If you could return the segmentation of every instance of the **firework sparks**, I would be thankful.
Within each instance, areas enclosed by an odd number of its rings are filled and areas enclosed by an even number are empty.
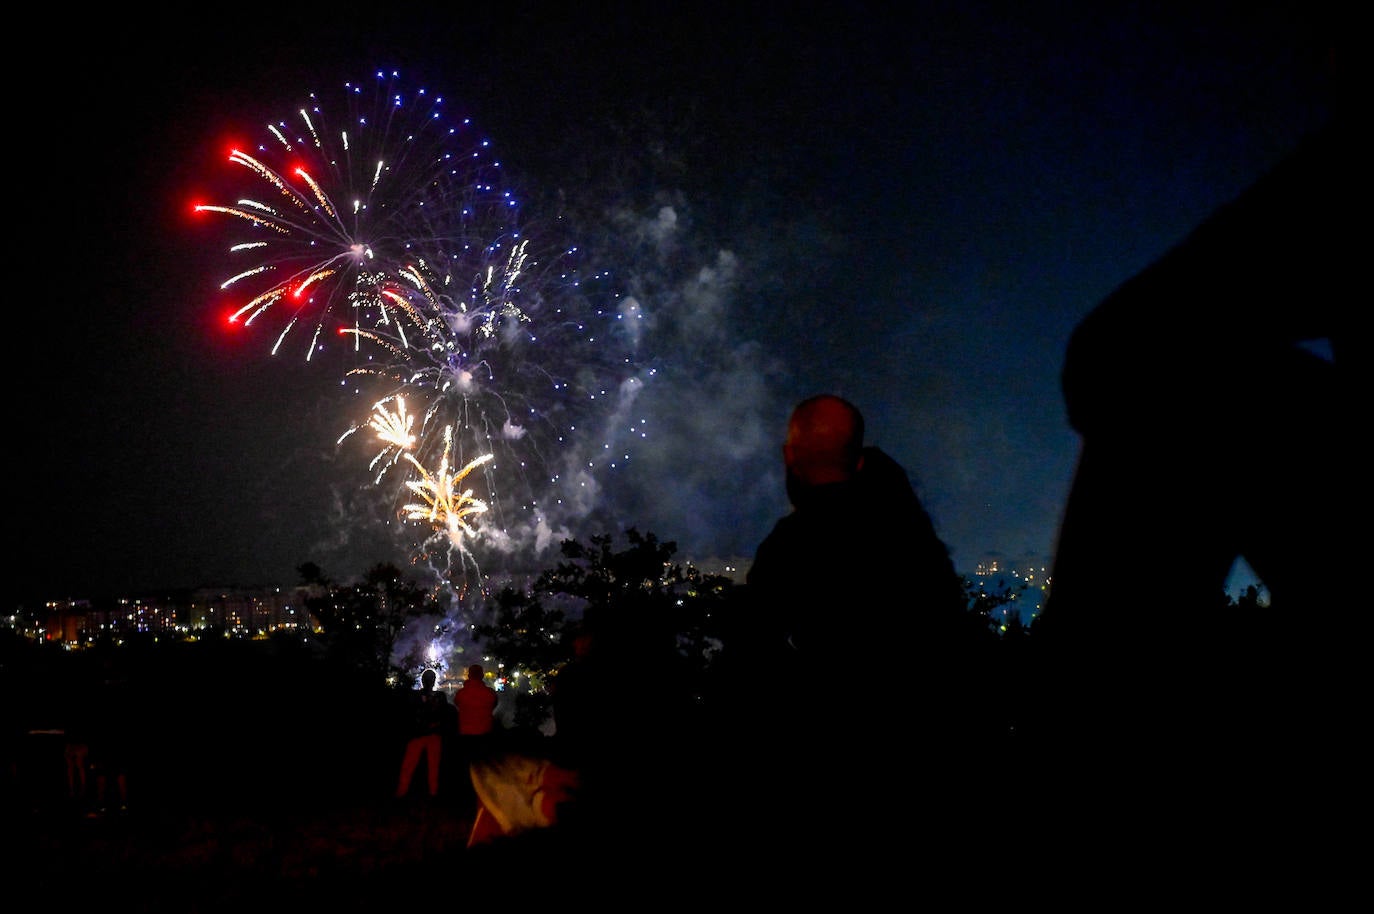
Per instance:
[[[396,407],[394,411],[388,409],[385,399],[374,406],[375,414],[368,423],[377,433],[377,437],[387,445],[393,446],[403,451],[413,448],[417,437],[412,433],[414,417],[406,413],[404,397],[395,397]]]
[[[624,322],[625,309],[604,288],[604,273],[585,277],[574,265],[576,245],[525,238],[515,195],[501,185],[501,164],[469,122],[447,117],[442,99],[423,92],[400,92],[395,74],[378,73],[374,93],[351,83],[337,105],[315,95],[294,116],[268,126],[268,138],[253,151],[234,150],[230,164],[248,170],[259,198],[196,206],[197,211],[224,216],[235,231],[228,255],[237,266],[219,289],[234,297],[231,321],[247,326],[280,315],[282,324],[271,350],[275,354],[298,326],[314,327],[304,357],[313,359],[339,334],[352,339],[345,379],[366,404],[365,418],[347,429],[336,443],[369,429],[378,445],[368,466],[378,486],[394,468],[406,468],[400,494],[419,497],[397,511],[405,520],[426,522],[452,553],[470,557],[469,545],[480,540],[505,553],[549,543],[555,513],[580,514],[592,474],[609,462],[610,444],[582,440],[619,426],[628,397],[641,385],[631,352],[641,330]],[[454,473],[455,454],[482,454]],[[467,483],[481,481],[484,499]]]
[[[367,424],[376,433],[376,437],[383,445],[368,467],[377,473],[375,481],[379,483],[387,470],[394,466],[403,454],[414,449],[419,438],[413,433],[415,417],[407,412],[403,395],[385,399],[374,404],[373,413]]]
[[[449,122],[442,99],[421,90],[409,95],[396,90],[396,74],[378,73],[376,91],[350,83],[336,110],[315,94],[296,116],[267,126],[270,138],[251,153],[235,148],[228,160],[249,170],[269,197],[240,199],[233,204],[200,204],[196,211],[233,216],[252,237],[231,246],[231,256],[250,252],[256,261],[220,284],[223,290],[247,295],[229,320],[246,324],[285,308],[287,331],[306,318],[315,328],[305,355],[310,358],[322,347],[331,318],[338,327],[366,328],[388,323],[398,289],[409,287],[422,269],[446,277],[455,267],[474,271],[474,276],[509,275],[509,265],[499,269],[482,261],[510,264],[518,205],[513,195],[500,189],[500,164],[490,156],[490,142],[477,136],[467,121]],[[491,282],[472,281],[488,295]],[[342,123],[327,127],[337,115]]]
[[[455,549],[466,550],[466,538],[475,537],[477,532],[468,522],[468,518],[486,512],[487,504],[474,498],[472,488],[461,489],[462,483],[473,470],[491,460],[494,455],[485,454],[469,462],[455,474],[451,468],[452,446],[452,428],[445,433],[445,449],[438,471],[432,474],[411,454],[407,453],[406,458],[420,474],[420,480],[408,480],[405,485],[423,501],[406,505],[403,510],[407,519],[426,522],[436,530],[446,535],[449,543]]]

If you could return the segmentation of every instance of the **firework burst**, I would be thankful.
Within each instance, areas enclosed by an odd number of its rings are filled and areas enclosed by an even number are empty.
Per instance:
[[[629,458],[617,439],[645,434],[626,411],[641,386],[632,351],[642,313],[636,303],[609,290],[609,276],[579,271],[577,247],[542,234],[529,237],[519,222],[521,207],[502,177],[501,163],[468,120],[447,117],[442,99],[424,91],[402,92],[396,74],[378,73],[374,85],[347,84],[340,100],[314,96],[291,117],[268,125],[266,138],[254,150],[235,149],[228,158],[253,189],[232,203],[197,205],[196,211],[224,216],[235,230],[228,256],[237,266],[219,288],[233,299],[231,322],[278,322],[271,351],[277,354],[298,328],[308,328],[305,359],[317,358],[334,338],[349,340],[345,380],[367,409],[337,440],[340,446],[360,431],[372,434],[371,481],[380,487],[396,477],[397,516],[442,535],[448,553],[470,558],[476,543],[504,556],[544,547],[567,532],[563,521],[584,511],[599,473]],[[398,503],[413,494],[422,502]]]
[[[423,501],[409,504],[402,509],[408,519],[425,522],[445,537],[445,542],[454,548],[461,548],[465,537],[475,536],[477,531],[470,525],[468,519],[485,512],[488,506],[473,496],[473,490],[460,488],[471,471],[491,460],[492,454],[486,454],[471,461],[456,473],[451,469],[452,447],[452,428],[445,432],[445,450],[438,470],[432,474],[412,455],[407,453],[406,458],[419,473],[420,478],[407,481],[406,486]]]
[[[502,314],[510,308],[509,289],[490,279],[519,242],[517,200],[503,186],[490,141],[479,136],[468,121],[448,119],[442,98],[421,90],[403,93],[395,74],[377,73],[375,85],[347,83],[342,97],[330,104],[314,93],[295,115],[266,126],[268,137],[252,151],[233,149],[228,161],[249,171],[256,195],[227,204],[199,204],[195,210],[232,216],[247,232],[229,251],[244,266],[220,284],[222,289],[243,299],[229,320],[247,325],[269,315],[279,315],[283,326],[272,350],[276,352],[299,323],[311,328],[305,358],[311,358],[328,342],[327,330],[391,325],[411,286],[440,278],[446,285],[436,294],[451,295],[454,281],[469,287],[482,282],[483,306]],[[476,304],[465,298],[449,302],[460,311]]]

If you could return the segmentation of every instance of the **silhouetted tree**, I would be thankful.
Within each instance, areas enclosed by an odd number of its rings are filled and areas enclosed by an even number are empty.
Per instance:
[[[559,662],[565,649],[562,643],[567,619],[563,611],[545,608],[537,594],[506,586],[496,594],[487,621],[472,625],[472,633],[487,652],[501,659],[503,663],[537,680],[543,679]]]
[[[516,694],[514,722],[517,727],[535,728],[549,715],[549,698],[544,688],[549,676],[565,654],[564,631],[567,619],[562,611],[545,607],[536,594],[507,585],[497,592],[485,620],[472,625],[471,634],[487,653],[498,658],[507,670],[519,670],[520,678]]]
[[[986,640],[987,636],[1004,637],[1014,624],[1017,635],[1024,632],[1017,601],[1028,588],[1026,582],[1012,584],[1000,577],[992,588],[964,576],[963,581],[966,598],[968,602],[969,623],[968,628],[971,635]]]
[[[330,582],[324,575],[320,566],[313,562],[307,561],[297,566],[297,572],[303,585],[328,586]]]
[[[674,701],[692,702],[702,693],[702,681],[720,644],[717,611],[732,583],[727,577],[705,575],[693,566],[672,561],[677,545],[631,529],[625,534],[630,546],[617,551],[613,535],[592,536],[588,545],[573,539],[561,543],[562,562],[538,575],[526,593],[509,587],[498,593],[487,621],[473,626],[473,634],[486,651],[540,683],[556,678],[559,667],[571,657],[572,631],[592,631],[625,678],[627,698],[660,703],[666,713]],[[546,694],[538,687],[517,702],[517,718],[546,712]],[[519,710],[523,705],[531,711],[526,715]]]
[[[351,585],[332,585],[312,562],[298,567],[304,583],[316,585],[314,592],[305,599],[307,608],[319,623],[328,653],[336,659],[347,659],[355,666],[368,670],[384,678],[393,673],[392,654],[397,637],[409,620],[436,611],[428,591],[409,579],[393,564],[381,563],[370,568],[359,582]]]
[[[1228,603],[1231,608],[1241,611],[1258,611],[1267,609],[1267,604],[1261,602],[1261,589],[1255,585],[1248,585],[1239,596],[1228,595]]]
[[[568,613],[580,617],[583,628],[594,631],[624,658],[629,675],[642,664],[635,649],[646,651],[644,662],[659,656],[690,683],[697,683],[707,672],[720,645],[721,620],[717,616],[733,584],[727,577],[704,574],[692,565],[673,562],[677,544],[631,528],[624,533],[630,547],[615,552],[612,535],[592,536],[588,547],[572,539],[562,544],[561,551],[566,560],[537,578],[534,590],[581,605]]]

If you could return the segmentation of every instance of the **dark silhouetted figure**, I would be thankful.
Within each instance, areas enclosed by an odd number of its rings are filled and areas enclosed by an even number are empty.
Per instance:
[[[967,798],[963,764],[981,755],[973,690],[982,688],[980,634],[970,622],[962,581],[904,469],[881,450],[864,445],[864,418],[852,403],[833,395],[804,399],[791,413],[782,452],[792,512],[780,519],[758,548],[748,575],[745,631],[734,646],[744,650],[732,663],[741,712],[730,763],[745,795],[735,801],[747,819],[742,831],[766,834],[790,850],[779,857],[793,881],[832,877],[837,866],[892,873],[883,847],[817,839],[818,833],[853,836],[932,825],[935,807]],[[896,782],[885,782],[878,770],[903,771]]]
[[[0,795],[0,814],[7,816],[16,808],[21,797],[21,767],[20,762],[27,733],[20,701],[17,679],[8,663],[0,666],[0,765],[3,791]]]
[[[90,815],[104,815],[111,812],[124,813],[128,811],[129,789],[128,777],[132,744],[134,740],[132,694],[128,679],[110,663],[106,665],[107,676],[90,698],[92,707],[84,717],[88,743],[89,772],[94,782]]]
[[[435,689],[436,673],[432,668],[422,671],[420,687],[411,695],[410,714],[410,731],[404,748],[395,795],[398,800],[409,796],[413,777],[423,756],[426,765],[426,785],[430,798],[436,797],[440,791],[443,733],[454,710],[443,692]]]
[[[911,736],[926,696],[912,694],[918,679],[935,664],[944,667],[950,639],[969,619],[962,581],[904,469],[877,447],[864,447],[864,421],[856,406],[841,398],[825,394],[802,401],[790,415],[783,452],[787,491],[794,510],[779,520],[758,547],[747,577],[747,591],[756,629],[758,655],[771,665],[783,711],[801,710],[796,726],[814,729],[813,686],[840,669],[852,675],[852,695],[842,700],[854,728],[875,736],[892,729]],[[900,693],[900,704],[883,700]]]
[[[1285,160],[1096,307],[1072,333],[1061,377],[1070,422],[1083,442],[1060,528],[1049,596],[1032,638],[1040,667],[1034,732],[1048,792],[1094,816],[1105,809],[1141,836],[1164,822],[1170,832],[1235,835],[1259,820],[1270,826],[1287,816],[1285,796],[1305,795],[1301,805],[1320,810],[1344,787],[1366,692],[1354,673],[1367,661],[1337,620],[1351,608],[1349,570],[1359,567],[1353,545],[1369,492],[1365,475],[1355,473],[1359,428],[1350,327],[1361,307],[1365,233],[1353,223],[1366,213],[1367,179],[1348,128],[1339,120],[1309,137]],[[1242,618],[1229,609],[1224,586],[1235,561],[1243,558],[1270,591],[1268,610]]]
[[[84,810],[90,796],[88,788],[88,776],[90,769],[90,740],[92,705],[92,695],[88,693],[79,696],[79,701],[69,701],[64,723],[64,755],[66,771],[67,797],[72,808]]]
[[[669,818],[673,787],[649,799],[644,784],[675,783],[676,763],[683,759],[673,730],[676,722],[674,668],[652,626],[643,625],[642,608],[599,606],[587,609],[571,640],[572,655],[552,679],[551,692],[555,731],[552,742],[553,757],[562,766],[579,773],[578,805],[571,810],[579,824],[606,825],[648,833],[646,827],[624,824],[641,822],[649,803],[665,821]],[[645,688],[635,673],[641,663],[654,671],[654,688]]]
[[[763,642],[759,646],[804,679],[832,666],[858,664],[870,675],[906,680],[909,661],[932,639],[918,637],[922,632],[959,628],[967,614],[962,582],[903,468],[878,448],[864,446],[864,419],[852,404],[836,396],[820,395],[801,402],[790,416],[783,452],[787,491],[794,510],[779,520],[757,549],[746,583]]]
[[[605,730],[619,728],[612,712],[617,705],[614,695],[613,671],[603,669],[596,654],[597,644],[594,632],[584,625],[572,637],[572,655],[551,680],[550,688],[552,711],[555,728],[554,739],[560,761],[569,767],[581,768],[589,755],[612,742]]]
[[[552,864],[578,880],[612,862],[618,871],[635,874],[633,879],[602,880],[597,889],[600,903],[623,891],[642,903],[646,887],[665,884],[699,865],[715,865],[722,843],[711,838],[730,814],[729,800],[710,789],[723,747],[714,747],[708,758],[699,735],[690,725],[677,645],[657,606],[632,599],[586,607],[571,640],[571,656],[550,681],[555,730],[553,737],[514,734],[503,738],[496,752],[472,769],[479,798],[506,835],[523,832],[522,843],[547,849],[540,857],[541,874]],[[529,857],[515,857],[527,869]]]

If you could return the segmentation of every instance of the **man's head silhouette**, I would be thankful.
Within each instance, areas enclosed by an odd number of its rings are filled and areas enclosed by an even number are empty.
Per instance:
[[[797,405],[790,416],[783,454],[789,498],[794,505],[805,490],[811,487],[850,480],[863,464],[862,449],[865,423],[857,407],[843,398],[829,394],[810,397]]]

